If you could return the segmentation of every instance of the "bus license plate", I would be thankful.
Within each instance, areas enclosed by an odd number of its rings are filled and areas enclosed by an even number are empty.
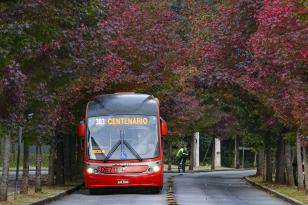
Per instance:
[[[119,179],[118,181],[117,179],[117,184],[129,184],[129,181],[126,179]]]

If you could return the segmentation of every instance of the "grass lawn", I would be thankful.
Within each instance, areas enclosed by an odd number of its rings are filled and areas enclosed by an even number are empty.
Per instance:
[[[298,191],[296,187],[289,187],[285,185],[276,184],[274,183],[264,182],[262,181],[262,177],[247,177],[251,180],[261,185],[276,191],[281,193],[285,195],[293,198],[306,204],[308,204],[308,196],[307,194],[306,196],[304,191]]]
[[[74,186],[64,186],[58,187],[60,186],[50,187],[44,186],[41,193],[36,193],[35,194],[34,189],[32,186],[29,190],[29,194],[27,195],[19,194],[18,193],[16,201],[14,198],[14,195],[12,194],[11,193],[8,197],[8,201],[4,202],[0,202],[0,205],[23,205],[35,202],[43,199],[49,197],[56,195],[73,187]]]
[[[29,153],[29,164],[31,168],[35,168],[36,162],[36,158],[35,153]],[[11,155],[10,164],[10,169],[16,169],[16,153]],[[42,167],[48,167],[48,153],[42,153]],[[21,153],[20,156],[20,168],[22,168],[23,162],[23,153]],[[0,152],[0,165],[2,165],[2,157]],[[3,168],[1,167],[0,167],[1,170]]]

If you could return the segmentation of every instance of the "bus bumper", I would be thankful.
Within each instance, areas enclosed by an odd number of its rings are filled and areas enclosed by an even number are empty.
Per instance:
[[[91,174],[85,174],[85,187],[88,188],[103,188],[124,187],[163,187],[163,173],[161,172],[157,172],[157,173],[129,175],[113,175]]]

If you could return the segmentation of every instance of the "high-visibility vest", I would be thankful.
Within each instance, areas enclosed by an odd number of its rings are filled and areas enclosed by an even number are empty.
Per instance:
[[[184,149],[182,148],[181,148],[177,151],[176,156],[177,158],[180,157],[180,156]]]
[[[181,148],[177,151],[176,156],[177,158],[181,156],[182,155],[188,156],[188,154],[185,150],[184,152],[184,148]]]

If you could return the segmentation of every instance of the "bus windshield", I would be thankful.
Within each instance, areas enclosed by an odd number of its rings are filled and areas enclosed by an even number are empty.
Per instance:
[[[158,157],[159,153],[159,143],[157,121],[157,116],[125,115],[118,115],[116,116],[104,116],[88,118],[87,125],[88,128],[87,133],[87,138],[88,158],[94,160],[121,160],[144,159],[148,159]]]

